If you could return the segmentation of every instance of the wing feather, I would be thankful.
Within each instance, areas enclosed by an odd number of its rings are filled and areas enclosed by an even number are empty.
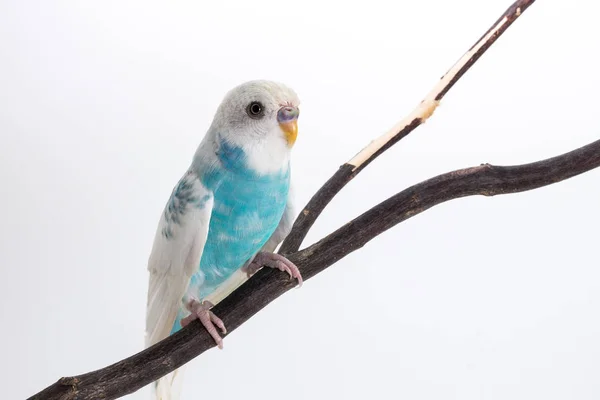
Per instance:
[[[213,195],[200,181],[195,173],[188,171],[174,189],[161,217],[155,237],[153,246],[148,264],[149,276],[149,284],[146,319],[146,345],[151,346],[169,335],[192,275],[198,267],[208,232],[213,202]]]

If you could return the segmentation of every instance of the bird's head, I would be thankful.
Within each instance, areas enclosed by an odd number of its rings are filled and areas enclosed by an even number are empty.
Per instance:
[[[222,142],[226,145],[241,150],[248,159],[250,166],[260,172],[267,172],[278,169],[276,164],[286,163],[289,158],[289,153],[295,142],[298,133],[299,99],[295,92],[287,86],[277,82],[257,80],[244,83],[229,91],[221,103],[215,115],[211,128],[218,138],[218,142]]]

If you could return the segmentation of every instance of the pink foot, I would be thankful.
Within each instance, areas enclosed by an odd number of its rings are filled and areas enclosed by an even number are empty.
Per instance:
[[[259,252],[249,264],[243,268],[249,278],[251,276],[264,266],[278,269],[283,272],[287,272],[291,278],[294,278],[298,280],[298,287],[301,287],[303,282],[302,277],[297,266],[283,256],[278,254],[266,252]]]
[[[223,348],[223,341],[216,328],[217,327],[221,330],[223,334],[227,333],[225,326],[221,319],[219,318],[210,310],[214,305],[208,301],[199,302],[198,300],[192,298],[187,305],[187,307],[191,314],[180,321],[182,327],[186,326],[194,320],[198,319],[215,341],[220,350]]]

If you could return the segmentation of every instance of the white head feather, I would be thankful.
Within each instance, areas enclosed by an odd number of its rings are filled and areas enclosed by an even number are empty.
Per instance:
[[[224,141],[231,145],[241,148],[247,157],[247,166],[256,172],[262,174],[277,172],[287,167],[290,157],[291,148],[293,143],[289,143],[278,119],[278,114],[283,107],[291,107],[297,111],[300,102],[297,95],[292,89],[280,83],[270,81],[258,80],[244,83],[234,88],[228,92],[218,108],[207,136],[211,138],[214,144],[218,146],[220,141]],[[251,115],[250,106],[260,104],[261,112],[257,115]]]

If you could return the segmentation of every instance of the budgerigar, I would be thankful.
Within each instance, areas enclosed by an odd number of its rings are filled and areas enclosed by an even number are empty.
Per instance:
[[[297,267],[284,257],[272,252],[289,232],[295,215],[290,198],[290,156],[298,131],[299,100],[294,91],[280,83],[268,81],[249,81],[229,91],[217,110],[211,125],[199,146],[188,169],[173,190],[160,219],[148,265],[150,271],[146,323],[146,346],[153,345],[198,318],[221,349],[222,339],[217,329],[226,334],[224,323],[209,309],[263,266],[277,268],[288,273],[301,284],[302,279]],[[180,389],[182,368],[154,382],[153,399],[176,400]]]

